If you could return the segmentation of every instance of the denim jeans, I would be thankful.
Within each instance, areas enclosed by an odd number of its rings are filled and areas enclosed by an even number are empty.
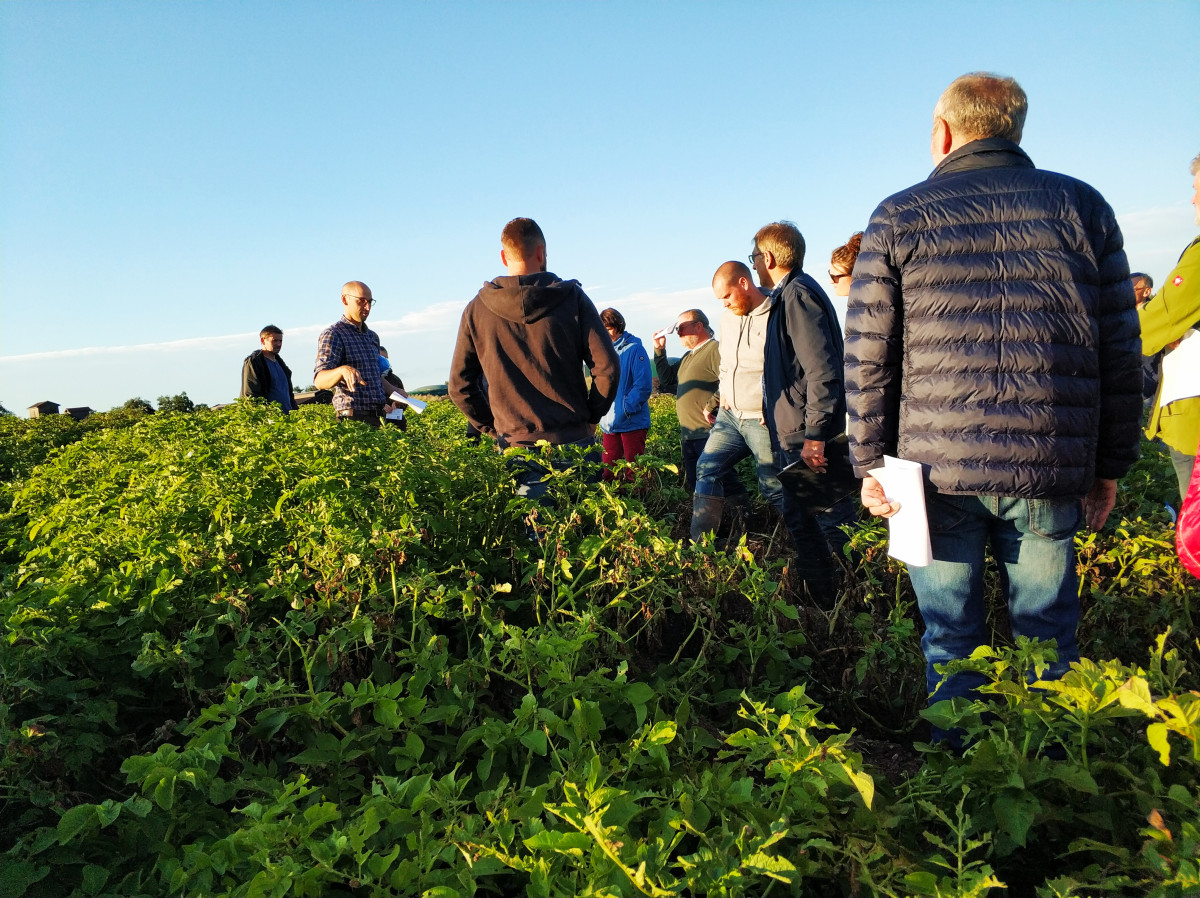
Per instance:
[[[689,494],[695,492],[697,480],[696,471],[698,461],[705,449],[707,441],[707,436],[699,439],[682,439],[681,446],[685,477],[685,487]],[[739,476],[735,466],[731,466],[722,477],[723,496],[746,495],[747,491]]]
[[[971,695],[981,681],[976,675],[956,675],[942,685],[933,665],[969,656],[978,646],[990,644],[983,590],[985,548],[990,544],[1005,591],[1013,635],[1057,641],[1059,659],[1044,676],[1048,679],[1060,678],[1079,657],[1076,639],[1079,608],[1074,538],[1082,520],[1082,505],[1079,499],[1025,499],[990,496],[956,496],[926,492],[933,560],[929,566],[908,568],[926,630],[922,640],[930,702]]]
[[[802,577],[825,577],[833,574],[832,562],[822,532],[812,514],[799,505],[786,501],[784,488],[778,477],[778,470],[768,428],[756,418],[741,418],[726,409],[720,409],[704,450],[696,466],[696,495],[722,497],[726,495],[724,479],[742,459],[753,455],[756,462],[759,488],[762,496],[779,510],[797,551],[798,569]],[[819,546],[823,551],[814,553],[813,546]],[[816,565],[809,570],[810,560]],[[851,502],[847,507],[853,509]]]
[[[543,505],[551,504],[545,497],[550,486],[545,480],[550,470],[542,460],[530,458],[514,456],[507,459],[506,463],[516,482],[516,495],[534,500]],[[563,445],[580,447],[589,450],[586,454],[587,482],[598,482],[600,478],[599,464],[601,460],[601,455],[597,441],[593,437]],[[556,457],[549,463],[555,471],[564,471],[578,462],[574,459],[562,458],[556,447],[552,447],[551,451]]]
[[[696,467],[696,494],[722,498],[725,494],[725,477],[743,459],[753,456],[756,462],[759,487],[764,498],[783,512],[783,488],[778,478],[768,428],[757,418],[741,418],[725,408],[721,408]]]

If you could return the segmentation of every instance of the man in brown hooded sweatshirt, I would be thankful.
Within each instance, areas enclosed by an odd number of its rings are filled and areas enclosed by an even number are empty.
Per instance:
[[[563,281],[546,269],[546,243],[540,227],[532,219],[518,218],[508,222],[501,235],[501,260],[509,273],[486,283],[465,309],[460,326],[448,387],[450,397],[480,433],[493,437],[499,447],[532,446],[543,440],[553,445],[575,444],[589,447],[595,443],[595,427],[615,399],[619,378],[619,359],[595,307],[576,280]],[[534,483],[519,475],[520,494],[536,499],[546,491],[539,474]],[[585,365],[593,377],[590,389],[585,378]]]

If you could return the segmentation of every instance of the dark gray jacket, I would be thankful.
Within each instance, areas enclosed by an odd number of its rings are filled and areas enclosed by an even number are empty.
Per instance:
[[[843,377],[843,339],[840,325],[828,296],[811,276],[796,269],[785,277],[769,312],[763,369],[764,415],[775,449],[802,449],[805,439],[828,442],[845,431],[846,410]]]
[[[1140,337],[1122,237],[1111,209],[1096,189],[1064,175],[1038,170],[1018,145],[1000,138],[969,142],[945,158],[926,181],[886,199],[873,213],[853,274],[846,331],[846,379],[850,438],[856,472],[861,477],[887,453],[929,465],[931,482],[940,492],[1033,498],[1078,497],[1087,493],[1096,477],[1120,478],[1137,457],[1141,400]]]
[[[244,360],[242,374],[242,384],[239,397],[265,397],[269,392],[271,385],[270,369],[262,349],[253,352]],[[290,410],[296,410],[298,406],[294,398],[294,391],[291,379],[291,371],[281,358],[277,356],[275,360],[283,372],[287,380],[287,393],[292,396]]]

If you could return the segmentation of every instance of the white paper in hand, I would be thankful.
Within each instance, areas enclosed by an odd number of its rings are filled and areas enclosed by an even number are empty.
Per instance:
[[[928,522],[925,504],[921,464],[885,455],[883,467],[871,470],[867,473],[880,482],[889,501],[900,503],[900,510],[889,519],[889,555],[912,566],[921,567],[927,566],[932,560]]]
[[[423,412],[427,407],[427,403],[410,396],[404,396],[397,392],[392,392],[389,398],[396,402],[399,402],[406,405],[419,414]]]

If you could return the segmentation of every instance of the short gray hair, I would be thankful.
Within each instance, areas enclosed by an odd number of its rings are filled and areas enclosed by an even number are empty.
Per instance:
[[[1194,176],[1200,173],[1200,153],[1190,162],[1189,172]]]
[[[696,321],[702,324],[710,337],[714,336],[714,332],[707,316],[701,309],[690,309],[680,314],[689,316],[687,321]]]
[[[944,119],[954,136],[976,138],[1002,138],[1020,143],[1028,105],[1026,94],[1015,79],[986,72],[972,72],[956,78],[940,97],[934,111],[934,117]]]

